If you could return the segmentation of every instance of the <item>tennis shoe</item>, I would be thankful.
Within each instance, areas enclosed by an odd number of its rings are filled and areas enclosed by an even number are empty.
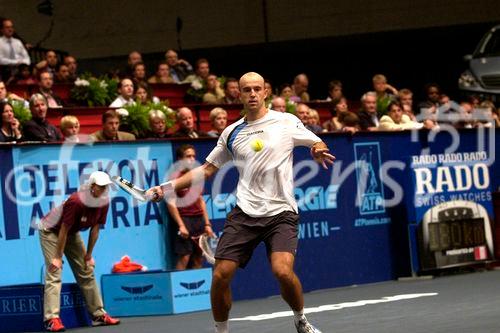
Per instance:
[[[296,322],[295,321],[296,330],[297,328],[297,333],[322,333],[322,332],[309,323],[306,318],[303,318]]]
[[[96,317],[93,318],[92,322],[92,326],[101,326],[118,325],[120,322],[120,320],[112,317],[105,313],[104,315]]]
[[[58,318],[53,318],[48,320],[44,322],[45,330],[48,332],[61,332],[65,331],[65,328],[60,318],[56,317]]]

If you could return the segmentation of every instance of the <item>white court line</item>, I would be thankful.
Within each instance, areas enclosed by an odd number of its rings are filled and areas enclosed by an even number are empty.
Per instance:
[[[303,309],[305,314],[312,313],[316,313],[328,311],[333,311],[342,309],[346,308],[357,307],[382,303],[393,302],[398,301],[438,295],[438,293],[422,293],[418,294],[406,294],[383,297],[379,299],[369,300],[362,300],[351,302],[347,302],[336,304],[323,305],[318,307],[307,308]],[[268,314],[263,314],[238,318],[233,318],[229,320],[234,321],[256,321],[267,320],[277,318],[288,317],[293,316],[293,311],[282,311]]]

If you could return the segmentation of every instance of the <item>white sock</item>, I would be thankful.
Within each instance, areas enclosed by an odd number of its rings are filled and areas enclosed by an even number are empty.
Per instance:
[[[227,333],[229,332],[228,327],[228,321],[223,321],[225,322],[215,322],[215,333]]]
[[[304,314],[304,310],[303,309],[298,311],[293,311],[294,315],[294,319],[296,323],[302,319],[306,319]]]

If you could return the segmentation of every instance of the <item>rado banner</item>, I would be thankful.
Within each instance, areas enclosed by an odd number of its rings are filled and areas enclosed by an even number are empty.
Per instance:
[[[418,224],[417,230],[420,260],[420,265],[423,270],[469,264],[491,259],[493,255],[493,241],[491,224],[493,212],[490,173],[487,163],[489,159],[487,153],[483,151],[477,152],[461,152],[415,156],[411,157],[411,172],[414,188],[413,205],[415,212],[415,217]]]

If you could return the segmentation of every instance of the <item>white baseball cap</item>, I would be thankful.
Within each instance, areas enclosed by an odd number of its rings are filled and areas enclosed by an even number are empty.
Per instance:
[[[111,184],[112,182],[108,174],[104,172],[100,171],[94,171],[96,172],[92,172],[89,178],[89,184],[94,184],[94,183],[100,186],[103,186]]]

